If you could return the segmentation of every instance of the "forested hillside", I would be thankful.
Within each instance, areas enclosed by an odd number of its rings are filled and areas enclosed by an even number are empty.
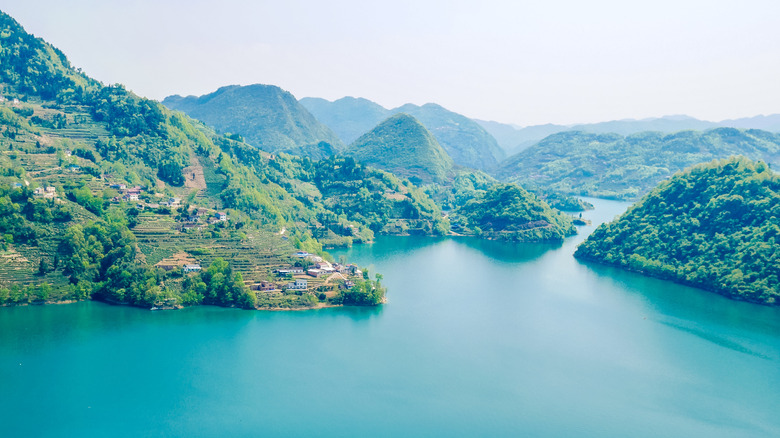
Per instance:
[[[710,290],[735,299],[774,305],[780,304],[780,177],[764,163],[741,158],[731,158],[696,166],[662,183],[617,220],[599,227],[578,248],[575,254],[577,258],[613,265]]]
[[[771,165],[780,165],[780,134],[757,130],[742,130],[731,128],[718,128],[707,131],[685,131],[667,135],[659,132],[644,132],[624,137],[618,134],[594,134],[582,132],[567,132],[551,135],[532,147],[507,159],[496,173],[497,178],[531,187],[537,186],[569,194],[620,199],[635,199],[646,193],[661,181],[689,166],[718,158],[722,159],[737,154],[766,161]]]
[[[554,210],[534,195],[513,184],[500,184],[491,186],[481,194],[466,202],[450,215],[453,229],[459,234],[474,235],[492,239],[500,239],[521,242],[562,241],[566,237],[577,233],[570,216]]]
[[[391,172],[397,175],[408,178],[417,183],[430,183],[434,181],[443,181],[452,175],[453,161],[427,129],[413,117],[406,114],[398,114],[389,118],[370,131],[359,138],[349,146],[345,153],[359,161]]]
[[[276,86],[256,84],[248,86],[225,86],[212,93],[198,97],[169,96],[162,103],[169,108],[181,111],[224,133],[238,134],[248,143],[269,152],[283,151],[289,153],[318,159],[333,155],[343,149],[344,145],[330,129],[318,121],[289,93]]]
[[[10,16],[0,13],[0,205],[5,213],[1,226],[3,237],[0,264],[0,304],[76,300],[92,297],[112,302],[149,307],[176,307],[201,303],[246,307],[309,307],[346,303],[376,304],[383,299],[383,290],[363,272],[350,291],[339,287],[345,282],[313,277],[304,290],[289,289],[290,278],[275,271],[296,264],[305,268],[327,257],[322,245],[343,245],[370,240],[374,233],[447,233],[448,225],[430,199],[413,185],[378,170],[368,169],[346,158],[317,162],[305,157],[268,153],[241,141],[239,137],[219,135],[206,126],[150,100],[136,96],[120,85],[104,86],[71,67],[64,55],[43,41],[28,34]],[[359,198],[343,197],[346,187],[361,194]],[[305,259],[291,256],[296,251],[309,252]],[[268,290],[249,290],[251,285],[261,285]]]

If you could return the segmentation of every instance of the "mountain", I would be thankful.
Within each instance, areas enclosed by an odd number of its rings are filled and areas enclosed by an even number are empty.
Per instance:
[[[250,144],[269,152],[283,151],[288,153],[305,156],[317,159],[335,154],[343,149],[344,145],[330,129],[321,123],[289,93],[276,86],[256,84],[248,86],[229,86],[223,87],[212,93],[197,97],[170,96],[163,100],[162,104],[171,109],[181,111],[223,132],[240,135]]]
[[[766,116],[759,116],[715,122],[705,121],[684,115],[665,116],[657,118],[616,120],[589,124],[561,125],[548,124],[523,127],[495,122],[477,121],[489,132],[493,135],[507,154],[511,155],[522,151],[550,135],[566,131],[580,131],[600,134],[615,133],[626,136],[647,131],[654,131],[666,133],[673,133],[686,130],[706,130],[721,127],[730,127],[744,129],[759,129],[777,133],[780,132],[780,114]]]
[[[339,138],[346,144],[350,144],[362,135],[369,131],[391,115],[389,110],[369,100],[363,98],[345,97],[332,102],[319,98],[306,97],[299,100],[302,105],[321,122],[332,129]]]
[[[496,122],[488,122],[483,125],[493,136],[497,135],[503,139],[501,146],[507,155],[515,154],[524,150],[546,137],[553,134],[569,130],[568,126],[552,124],[537,125],[520,128],[507,124],[503,124]],[[510,131],[511,128],[514,132]]]
[[[411,115],[421,122],[434,136],[439,143],[451,157],[455,164],[482,170],[495,168],[506,155],[496,141],[486,130],[474,121],[466,117],[448,110],[439,105],[430,103],[420,106],[409,104],[389,110],[369,100],[346,97],[333,102],[316,98],[301,98],[301,103],[305,106],[321,121],[333,129],[346,143],[350,143],[359,136],[367,132],[383,120],[394,114],[403,113]]]
[[[451,214],[453,230],[460,234],[481,236],[492,239],[500,239],[521,242],[562,241],[566,237],[577,233],[571,217],[553,209],[534,195],[513,184],[498,184],[487,189],[482,195],[470,200]]]
[[[346,149],[345,154],[365,164],[389,171],[399,176],[408,178],[414,182],[429,183],[435,181],[443,181],[452,174],[453,161],[433,136],[417,119],[404,113],[400,113],[390,117],[370,131],[359,138]]]
[[[733,128],[718,128],[706,131],[684,131],[672,134],[665,134],[658,132],[647,132],[624,136],[617,134],[596,134],[579,131],[567,131],[549,136],[533,146],[507,159],[495,173],[497,178],[530,186],[538,186],[569,194],[624,199],[634,199],[647,192],[664,179],[689,166],[719,158],[726,158],[733,155],[744,155],[752,159],[762,159],[775,166],[780,166],[780,134],[757,130],[741,130]]]
[[[735,119],[724,120],[718,123],[721,126],[726,126],[744,129],[759,129],[777,133],[780,133],[780,114],[773,114],[768,116],[760,115],[752,117]]]
[[[255,308],[312,308],[330,304],[379,304],[385,292],[377,282],[354,276],[355,287],[349,292],[340,291],[338,284],[311,277],[307,290],[289,290],[290,279],[280,269],[312,263],[291,254],[302,251],[328,258],[322,247],[370,241],[376,233],[445,234],[449,226],[436,205],[419,188],[382,170],[370,169],[344,157],[318,161],[283,153],[269,154],[235,136],[220,135],[207,125],[130,92],[121,85],[105,86],[73,68],[61,51],[27,33],[12,17],[0,12],[0,217],[0,249],[0,305],[92,299],[144,307],[172,308],[201,304]],[[276,290],[249,290],[252,284]]]
[[[699,120],[685,115],[675,115],[656,118],[650,118],[638,120],[632,119],[628,119],[611,121],[588,124],[583,124],[571,126],[569,130],[576,130],[594,133],[615,133],[623,135],[629,135],[641,132],[650,131],[654,131],[666,133],[672,133],[687,130],[705,130],[715,128],[721,125],[717,123]]]
[[[755,162],[741,157],[701,164],[678,174],[661,184],[615,221],[600,226],[578,248],[574,256],[582,260],[594,261],[706,289],[736,299],[771,305],[780,305],[780,232],[777,219],[780,215],[780,177],[763,162]]]
[[[471,119],[448,110],[436,104],[429,103],[422,106],[407,104],[390,111],[394,113],[406,113],[418,119],[433,135],[450,156],[455,164],[481,170],[493,169],[505,156],[495,139],[483,128]]]

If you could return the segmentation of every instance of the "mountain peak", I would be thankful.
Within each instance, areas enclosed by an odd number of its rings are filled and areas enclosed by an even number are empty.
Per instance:
[[[433,136],[416,118],[404,113],[398,113],[385,120],[373,129],[359,138],[347,149],[346,154],[351,156],[369,165],[390,171],[400,176],[408,178],[414,182],[424,182],[441,181],[449,177],[453,166],[452,160]]]
[[[228,132],[241,135],[248,143],[270,152],[279,151],[319,158],[328,155],[328,151],[343,149],[343,144],[329,128],[321,123],[288,92],[275,85],[254,84],[246,86],[233,85],[222,87],[211,93],[199,97],[191,96],[184,98],[177,96],[171,96],[163,100],[163,104],[173,109],[182,111],[223,132]]]

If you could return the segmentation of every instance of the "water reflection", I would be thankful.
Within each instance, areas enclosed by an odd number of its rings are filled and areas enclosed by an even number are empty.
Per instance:
[[[513,263],[526,262],[537,259],[549,251],[559,249],[563,246],[563,242],[551,243],[515,243],[502,241],[481,239],[473,237],[454,237],[453,240],[459,244],[475,249],[479,251],[486,256],[494,260]]]
[[[738,327],[747,328],[751,331],[780,337],[780,308],[764,306],[733,300],[708,291],[655,278],[609,266],[577,260],[580,264],[587,267],[589,271],[597,277],[599,282],[616,285],[607,289],[629,293],[642,298],[645,304],[660,314],[687,320],[693,320],[724,327]]]

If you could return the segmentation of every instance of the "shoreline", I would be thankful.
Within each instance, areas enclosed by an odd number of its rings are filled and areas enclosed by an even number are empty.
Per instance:
[[[148,308],[100,300],[88,299],[84,300],[69,300],[55,301],[35,302],[13,303],[6,303],[0,304],[0,308],[5,307],[16,307],[73,304],[88,301],[92,301],[113,306],[118,306],[129,307],[151,311],[162,311],[181,310],[189,308],[202,307],[208,307],[231,308],[239,310],[271,311],[275,312],[282,311],[297,311],[316,310],[343,307],[378,307],[376,306],[348,306],[341,304],[318,303],[316,306],[310,307],[257,307],[253,309],[245,309],[233,306],[228,307],[224,306],[209,305],[181,306],[181,305],[165,307],[156,307]],[[386,296],[381,304],[385,304],[387,301]]]

